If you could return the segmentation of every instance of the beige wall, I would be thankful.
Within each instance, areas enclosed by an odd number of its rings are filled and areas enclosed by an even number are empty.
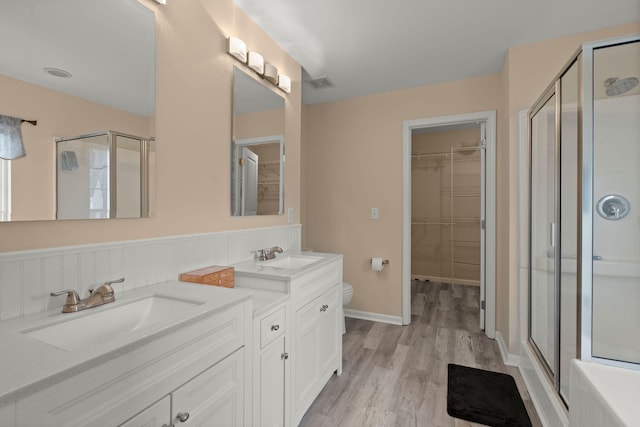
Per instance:
[[[292,77],[292,93],[283,95],[286,100],[286,122],[285,137],[287,146],[286,193],[286,207],[294,207],[298,223],[300,208],[300,147],[301,71],[299,65],[273,41],[230,0],[207,0],[171,1],[164,7],[149,0],[140,0],[156,12],[156,36],[158,44],[158,62],[156,104],[157,169],[156,182],[156,218],[128,220],[46,221],[7,223],[0,224],[0,252],[154,237],[287,224],[287,216],[230,217],[230,168],[232,72],[234,65],[243,66],[226,53],[226,36],[233,35],[242,38],[251,49],[258,51],[281,71]],[[32,117],[30,111],[25,110],[23,116]]]
[[[344,279],[354,286],[354,295],[349,308],[401,317],[402,215],[402,127],[405,120],[493,110],[499,107],[500,76],[495,75],[430,86],[397,91],[304,107],[305,139],[305,214],[303,247],[309,247],[317,251],[344,253]],[[390,264],[381,272],[372,272],[369,263],[370,257],[382,257],[390,260]],[[370,220],[370,207],[379,207],[380,220]]]

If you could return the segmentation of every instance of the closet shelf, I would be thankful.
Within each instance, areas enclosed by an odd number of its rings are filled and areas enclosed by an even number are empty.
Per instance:
[[[456,240],[452,240],[451,243],[456,246],[461,247],[479,247],[481,242],[477,241],[466,241]]]
[[[453,264],[462,265],[460,266],[476,267],[480,267],[480,263],[471,263],[459,261],[452,260]]]
[[[419,219],[415,219],[410,223],[413,225],[444,225],[473,226],[477,226],[481,223],[479,218],[472,218],[458,217],[460,218],[447,219],[449,218],[437,219],[427,219],[423,220]]]

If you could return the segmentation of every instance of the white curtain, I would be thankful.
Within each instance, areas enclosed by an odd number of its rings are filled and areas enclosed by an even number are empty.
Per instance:
[[[10,160],[25,156],[26,154],[23,146],[21,128],[22,119],[8,116],[0,115],[0,158]]]

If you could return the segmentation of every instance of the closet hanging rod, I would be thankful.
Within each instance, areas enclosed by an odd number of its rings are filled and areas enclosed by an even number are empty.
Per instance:
[[[479,150],[482,147],[479,145],[477,146],[468,147],[454,148],[449,151],[434,152],[428,153],[412,153],[411,156],[416,158],[431,157],[441,157],[451,155],[452,152],[475,151]]]

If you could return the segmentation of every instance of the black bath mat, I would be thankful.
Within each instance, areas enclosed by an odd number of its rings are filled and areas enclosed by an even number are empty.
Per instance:
[[[531,427],[531,423],[513,377],[509,375],[495,372],[472,368],[454,364],[448,364],[447,412],[450,416],[494,427]]]

